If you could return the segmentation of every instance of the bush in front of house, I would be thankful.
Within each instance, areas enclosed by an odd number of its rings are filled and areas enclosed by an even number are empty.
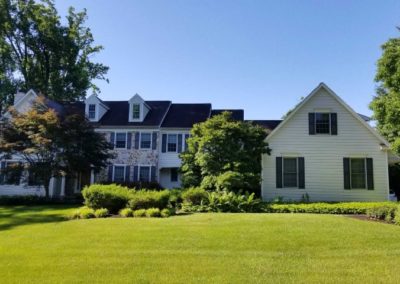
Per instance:
[[[118,213],[119,209],[125,208],[133,191],[121,186],[114,184],[107,185],[93,184],[83,189],[82,193],[84,200],[85,205],[91,208],[95,209],[99,209],[104,208],[108,209],[110,213],[114,214]]]
[[[133,212],[133,217],[146,217],[146,209],[139,209],[134,211]]]
[[[171,208],[166,208],[162,210],[161,211],[161,217],[165,218],[169,217],[173,215],[175,215],[176,211],[175,213],[175,209]]]
[[[100,209],[95,210],[94,214],[96,218],[105,218],[109,216],[109,212],[108,209],[104,208],[100,208]]]
[[[161,217],[161,212],[159,208],[148,208],[150,209],[146,209],[146,214],[145,212],[146,217]]]
[[[123,217],[133,217],[133,210],[130,208],[123,208],[125,209],[121,209],[119,212],[119,215]]]
[[[396,206],[396,203],[390,202],[345,202],[335,203],[318,202],[314,203],[301,203],[281,204],[267,203],[264,208],[265,212],[274,213],[311,213],[334,214],[367,214],[367,211],[377,208],[388,206]]]
[[[184,201],[182,205],[182,211],[187,212],[230,212],[234,213],[243,212],[263,212],[263,205],[261,200],[255,197],[254,193],[251,194],[247,193],[237,193],[226,191],[202,192],[201,189],[193,189],[188,198],[183,195],[187,192],[182,193]]]
[[[134,192],[130,197],[128,204],[128,207],[133,210],[142,209],[157,208],[161,210],[168,207],[169,203],[170,193],[168,190],[158,191],[140,190]]]
[[[197,187],[192,187],[194,188],[190,188],[182,192],[181,197],[183,202],[193,205],[199,205],[203,202],[208,199],[208,192],[201,188]]]
[[[137,189],[135,190],[142,189],[153,190],[157,190],[159,191],[165,189],[157,182],[101,182],[102,185],[105,185],[116,184],[120,186],[129,188],[130,189]]]
[[[85,206],[79,208],[70,214],[69,217],[71,219],[86,219],[95,218],[95,210],[91,208]]]
[[[394,202],[393,204],[380,206],[378,207],[369,208],[366,213],[369,218],[377,220],[384,220],[388,222],[393,222],[397,208],[398,207]]]

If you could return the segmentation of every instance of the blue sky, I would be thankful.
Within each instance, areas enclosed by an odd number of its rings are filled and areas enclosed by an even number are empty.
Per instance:
[[[105,100],[126,100],[137,92],[146,100],[171,100],[175,102],[211,102],[214,108],[244,108],[246,119],[279,119],[323,80],[340,96],[358,112],[371,115],[368,105],[374,94],[376,84],[374,80],[377,59],[381,56],[380,46],[389,38],[400,36],[395,26],[400,26],[400,1],[344,1],[319,1],[213,0],[143,0],[139,1],[125,0],[112,1],[106,0],[58,0],[55,5],[63,16],[70,5],[78,9],[87,8],[89,17],[87,24],[91,29],[97,43],[102,44],[106,49],[93,59],[111,67],[108,76],[110,83],[99,83],[102,91],[100,97]]]

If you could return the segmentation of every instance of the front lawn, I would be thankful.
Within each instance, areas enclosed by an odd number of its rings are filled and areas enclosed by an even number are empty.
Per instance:
[[[398,283],[400,278],[397,270],[400,264],[400,227],[376,222],[364,221],[338,215],[281,214],[196,214],[159,219],[155,218],[114,218],[64,221],[63,216],[74,209],[70,207],[43,206],[39,207],[0,207],[0,267],[1,283],[19,282],[52,283],[91,283],[95,282],[112,283],[120,282],[139,283],[264,283],[269,282],[322,283],[360,283]]]

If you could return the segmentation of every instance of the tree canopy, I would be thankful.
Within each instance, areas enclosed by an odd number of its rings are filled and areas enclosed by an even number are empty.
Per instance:
[[[400,38],[392,38],[382,45],[382,55],[377,64],[377,71],[375,81],[378,82],[377,94],[371,103],[370,106],[374,113],[374,117],[377,121],[377,129],[392,145],[392,149],[398,154],[400,154]]]
[[[97,79],[103,80],[108,70],[107,66],[92,61],[92,57],[102,50],[102,46],[94,44],[94,39],[90,29],[84,26],[87,15],[86,10],[77,13],[73,7],[69,9],[65,24],[62,23],[54,4],[53,0],[36,1],[32,0],[0,0],[0,105],[7,106],[12,102],[12,95],[19,89],[27,90],[32,89],[58,101],[69,101],[84,98],[88,89],[92,88],[94,92],[100,91],[93,81]]]
[[[237,121],[233,120],[230,113],[226,112],[213,117],[202,123],[196,124],[192,129],[187,142],[188,146],[187,150],[181,154],[182,162],[181,170],[182,174],[182,182],[185,187],[198,186],[211,190],[222,189],[237,191],[241,190],[259,193],[261,178],[261,155],[270,151],[265,141],[266,133],[264,129],[249,122]]]
[[[40,96],[31,109],[24,113],[20,113],[13,109],[9,112],[11,116],[3,123],[0,135],[0,153],[19,157],[24,166],[40,180],[46,191],[46,196],[49,197],[49,184],[50,178],[68,174],[74,174],[89,171],[90,169],[99,170],[107,165],[107,161],[111,156],[110,152],[108,151],[111,147],[101,134],[95,132],[93,128],[83,115],[71,113],[57,113],[51,108],[47,107],[46,99]]]

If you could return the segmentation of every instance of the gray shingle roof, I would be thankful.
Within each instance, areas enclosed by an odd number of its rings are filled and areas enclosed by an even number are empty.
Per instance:
[[[209,118],[211,111],[211,104],[207,103],[202,104],[172,104],[162,124],[162,127],[177,128],[191,128],[194,124],[205,121]]]

